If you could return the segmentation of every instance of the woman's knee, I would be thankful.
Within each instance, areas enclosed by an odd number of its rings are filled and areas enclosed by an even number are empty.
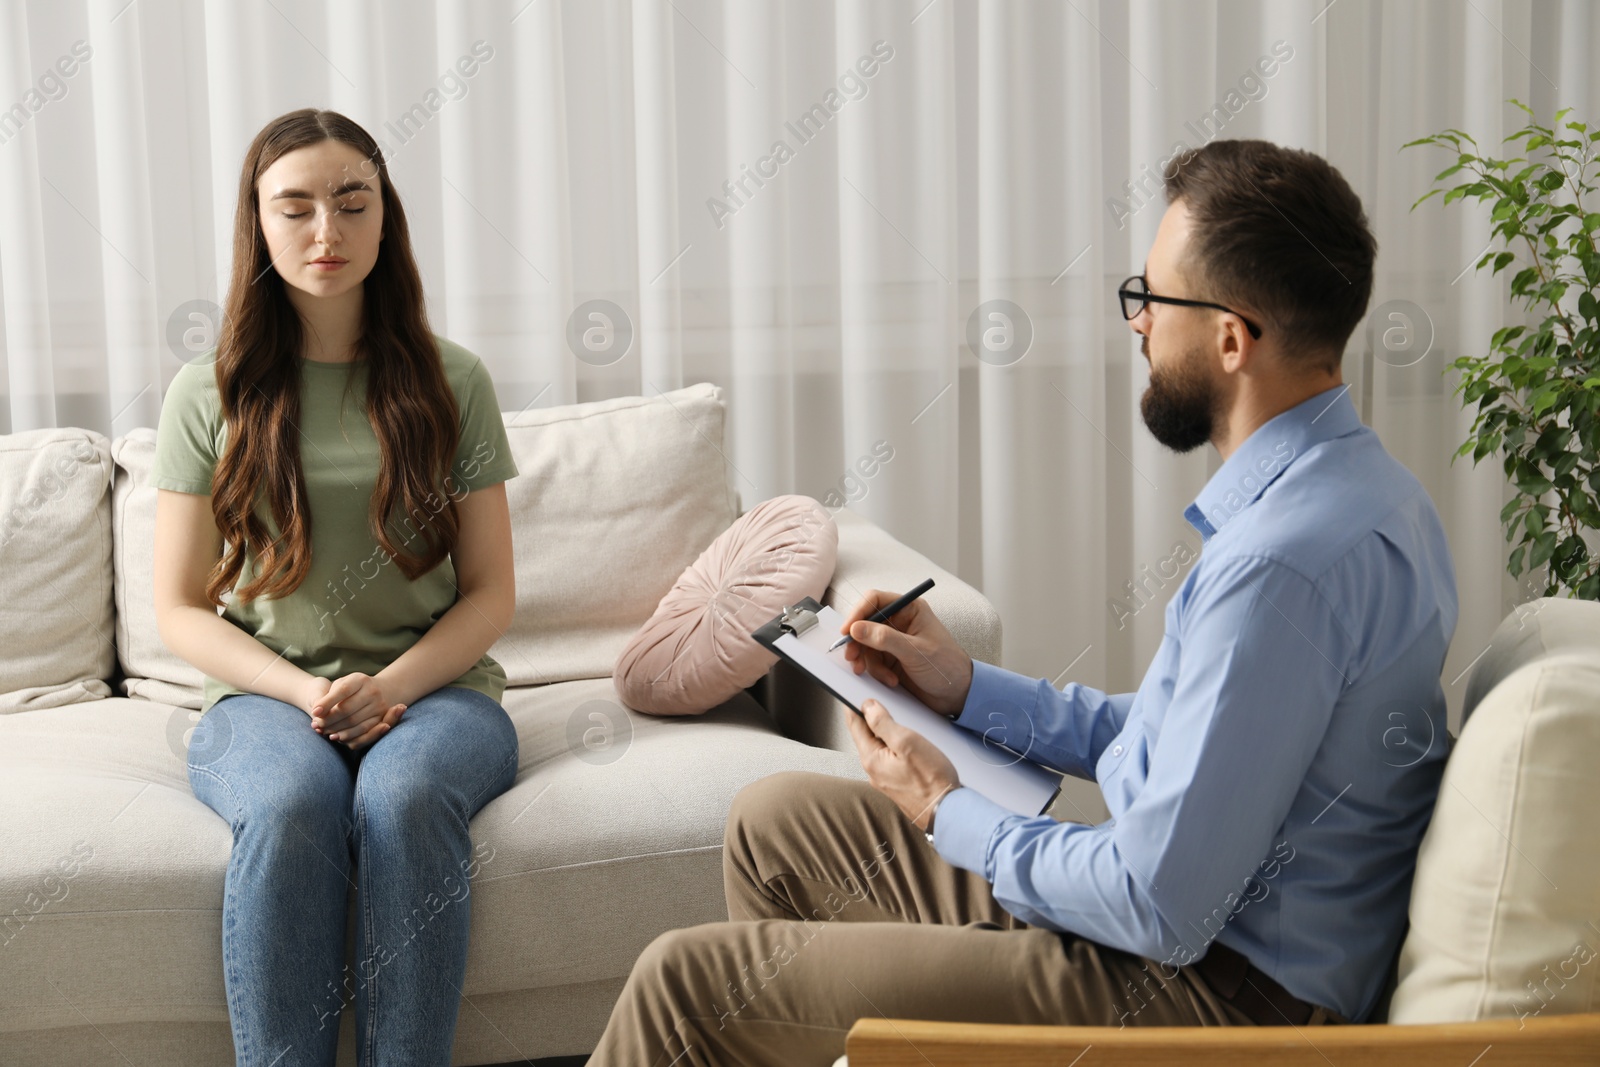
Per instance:
[[[515,728],[502,705],[477,691],[448,687],[427,696],[408,709],[395,729],[372,746],[363,760],[356,782],[356,803],[370,811],[388,809],[424,817],[444,810],[466,819],[514,783],[518,768],[519,746]]]
[[[309,827],[332,828],[341,834],[347,833],[350,825],[351,789],[348,772],[341,766],[309,766],[287,762],[272,775],[252,777],[243,783],[230,782],[243,818],[261,823],[273,823],[279,829],[302,830]]]
[[[464,832],[469,816],[465,798],[460,790],[431,776],[398,773],[399,769],[364,765],[358,774],[354,789],[352,807],[356,814],[358,826],[369,828],[389,827],[398,832],[415,832],[426,827],[441,827],[448,830]]]
[[[243,708],[228,700],[210,708],[197,727],[189,749],[188,776],[196,795],[238,828],[242,824],[275,824],[286,827],[332,826],[347,829],[352,786],[350,769],[331,747],[333,743],[310,732],[303,739],[285,732],[285,724],[271,722],[273,708]],[[259,720],[253,715],[257,710],[265,713]]]

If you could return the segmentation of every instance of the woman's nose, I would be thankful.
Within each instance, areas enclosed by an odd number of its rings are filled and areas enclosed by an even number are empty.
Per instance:
[[[327,245],[337,243],[339,236],[339,232],[337,224],[337,209],[328,209],[323,212],[315,232],[318,239]]]

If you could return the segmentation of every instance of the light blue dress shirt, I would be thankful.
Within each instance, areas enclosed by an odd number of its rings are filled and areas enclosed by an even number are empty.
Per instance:
[[[1404,932],[1417,847],[1431,816],[1449,745],[1440,673],[1458,613],[1452,561],[1436,509],[1416,478],[1385,451],[1339,385],[1267,421],[1230,456],[1183,514],[1204,540],[1198,559],[1166,606],[1163,641],[1137,693],[1112,695],[1073,683],[1058,691],[1048,683],[975,661],[972,688],[957,722],[1055,769],[1100,783],[1111,818],[1099,826],[1017,816],[965,786],[946,795],[935,814],[934,845],[946,860],[989,879],[1002,906],[1024,921],[1160,961],[1160,979],[1204,955],[1213,938],[1242,954],[1296,996],[1361,1021],[1373,1007]],[[1131,996],[1124,1019],[1142,1004]]]

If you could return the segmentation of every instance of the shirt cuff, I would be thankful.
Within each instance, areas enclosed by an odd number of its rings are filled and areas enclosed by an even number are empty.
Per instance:
[[[1031,720],[1038,698],[1038,680],[974,659],[972,682],[963,708],[955,721],[957,725],[980,735],[996,724],[988,718],[990,713],[998,712],[1009,722]]]
[[[994,841],[1002,822],[1015,814],[990,800],[970,787],[959,787],[946,794],[938,806],[934,819],[934,847],[944,859],[954,865],[977,873],[992,883],[993,879],[991,868]]]

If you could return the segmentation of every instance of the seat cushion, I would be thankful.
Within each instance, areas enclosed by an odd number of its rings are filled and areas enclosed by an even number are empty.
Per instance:
[[[0,713],[45,709],[112,696],[106,680],[115,672],[112,600],[112,533],[108,491],[111,467],[108,439],[91,431],[60,427],[0,436],[0,645]]]
[[[1546,624],[1587,622],[1589,641],[1556,642],[1539,652],[1521,634],[1528,621],[1509,616],[1495,638],[1522,647],[1521,663],[1481,695],[1449,757],[1434,815],[1419,852],[1410,908],[1410,931],[1403,947],[1389,1022],[1432,1023],[1600,1011],[1600,856],[1587,822],[1600,807],[1600,707],[1600,603],[1569,602],[1537,612]],[[1477,669],[1496,673],[1504,666],[1499,658]]]
[[[519,474],[506,484],[515,541],[516,610],[512,625],[489,653],[505,670],[509,686],[611,676],[618,654],[684,570],[739,514],[726,456],[722,389],[704,383],[651,397],[628,397],[506,415],[504,422]]]
[[[727,918],[722,882],[721,844],[729,806],[740,788],[770,774],[793,768],[860,779],[865,777],[855,755],[806,746],[777,735],[766,712],[744,692],[696,719],[662,718],[632,712],[617,703],[609,678],[508,691],[506,705],[518,728],[522,768],[513,788],[486,807],[473,822],[474,837],[497,849],[473,889],[476,898],[468,991],[493,992],[625,976],[650,939],[668,929]]]
[[[667,929],[724,918],[720,849],[728,807],[741,786],[779,770],[796,768],[861,778],[855,757],[794,743],[775,733],[765,712],[744,693],[696,719],[659,719],[631,712],[617,703],[609,677],[507,691],[504,703],[518,730],[521,768],[514,787],[482,808],[470,827],[483,864],[473,884],[472,937],[465,991],[470,995],[620,978],[652,938]],[[227,1020],[221,965],[221,903],[232,834],[227,823],[194,797],[187,781],[184,738],[198,712],[137,699],[112,698],[0,717],[0,803],[8,816],[7,847],[0,854],[0,900],[12,902],[3,937],[7,965],[0,969],[0,1031],[126,1022]]]
[[[681,575],[619,655],[614,674],[617,694],[629,707],[657,714],[698,714],[725,701],[766,674],[779,658],[756,641],[751,632],[790,606],[807,597],[820,599],[830,583],[837,559],[838,531],[833,519],[815,499],[799,495],[783,495],[758,504],[721,533]]]

